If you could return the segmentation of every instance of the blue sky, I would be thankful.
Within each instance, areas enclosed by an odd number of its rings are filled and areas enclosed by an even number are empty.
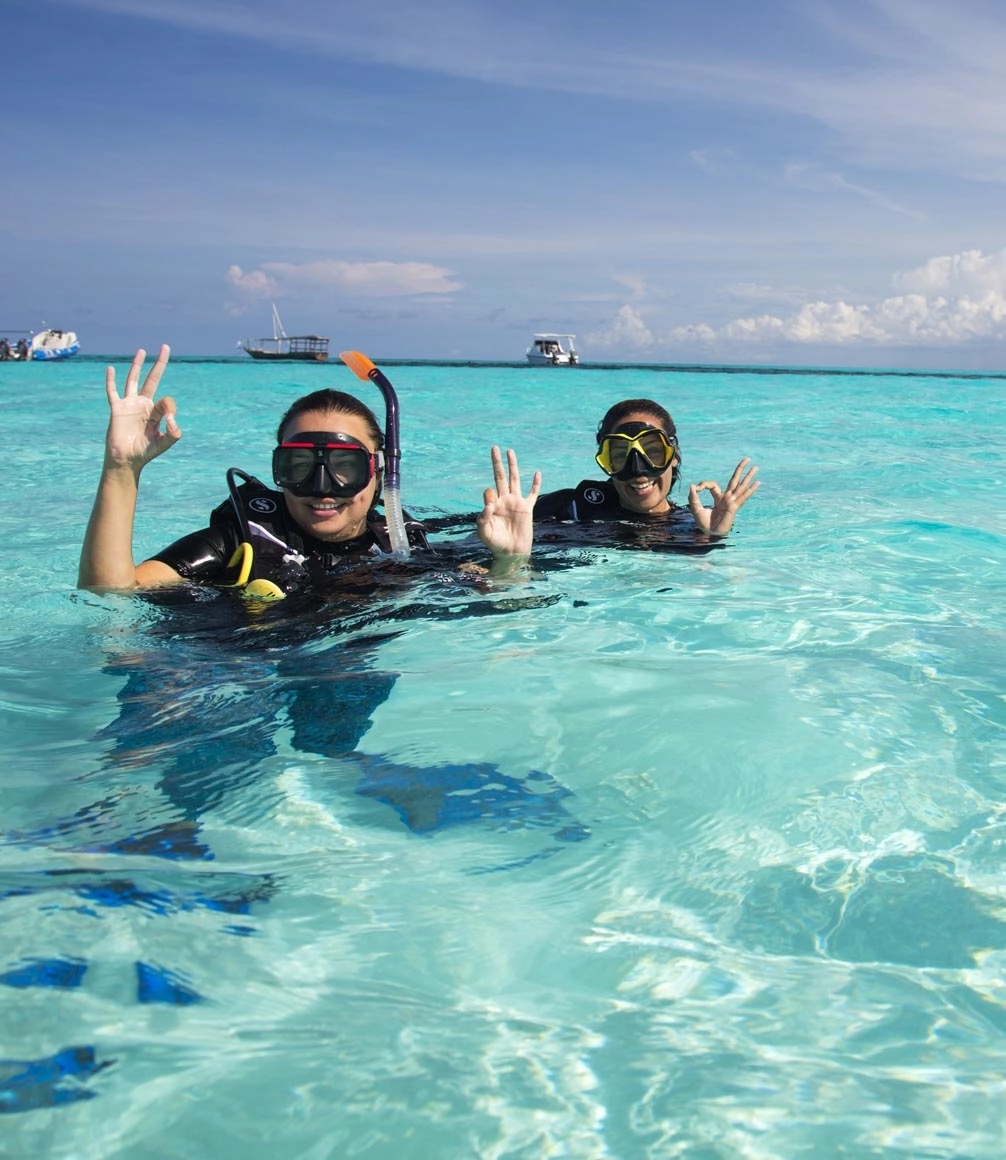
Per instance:
[[[75,328],[87,353],[115,353],[168,341],[181,354],[229,354],[242,336],[268,333],[274,300],[290,333],[317,332],[378,357],[521,358],[533,330],[574,331],[585,360],[1006,369],[1006,83],[1006,11],[999,0],[746,0],[579,0],[354,0],[3,0],[5,57],[0,77],[8,151],[0,199],[0,327]]]

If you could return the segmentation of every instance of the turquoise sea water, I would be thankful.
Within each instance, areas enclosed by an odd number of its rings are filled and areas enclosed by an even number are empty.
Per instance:
[[[555,489],[595,475],[591,431],[620,397],[653,396],[674,414],[682,442],[684,479],[725,478],[743,453],[758,463],[763,484],[725,548],[700,557],[589,546],[545,550],[527,583],[484,591],[445,571],[375,602],[249,622],[215,597],[183,608],[74,592],[77,552],[96,482],[106,416],[101,362],[0,367],[6,475],[0,671],[4,752],[0,851],[0,1155],[19,1158],[640,1157],[1001,1157],[1006,1151],[1006,548],[1003,377],[422,366],[389,367],[403,411],[403,499],[414,512],[473,511],[487,482],[489,443],[509,445]],[[274,423],[295,396],[325,384],[372,394],[343,368],[181,360],[168,373],[185,438],[145,473],[135,539],[138,559],[205,521],[233,464],[267,478]]]

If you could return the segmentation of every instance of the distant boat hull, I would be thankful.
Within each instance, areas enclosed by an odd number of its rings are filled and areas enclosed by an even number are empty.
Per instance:
[[[75,343],[70,346],[53,350],[36,350],[32,352],[32,359],[40,361],[64,360],[72,357],[79,353],[80,347],[79,343]]]
[[[247,354],[254,359],[265,361],[308,361],[325,362],[328,358],[328,351],[304,352],[283,352],[269,351],[255,348],[243,347]]]
[[[563,354],[558,354],[550,356],[543,355],[538,352],[529,352],[526,357],[529,364],[535,366],[564,366],[577,365],[578,361],[575,354],[571,356],[568,352]]]

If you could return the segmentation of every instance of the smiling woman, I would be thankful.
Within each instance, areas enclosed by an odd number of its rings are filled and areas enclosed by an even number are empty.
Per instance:
[[[605,481],[583,481],[576,487],[541,495],[535,510],[535,520],[597,521],[604,520],[678,523],[686,514],[670,500],[670,491],[678,480],[681,461],[675,424],[667,409],[646,398],[624,400],[611,407],[598,425],[596,462],[609,478]],[[755,478],[758,469],[745,457],[735,469],[725,490],[713,479],[690,485],[688,505],[697,533],[715,537],[725,536],[732,528],[735,515],[761,485]],[[708,492],[714,500],[712,509],[702,505],[701,492]]]
[[[392,489],[397,502],[397,402],[389,382],[374,368],[385,392],[388,420],[384,434],[371,410],[348,393],[327,389],[313,392],[291,405],[280,422],[272,466],[278,492],[234,468],[227,474],[232,498],[214,510],[208,527],[188,535],[136,566],[132,558],[132,534],[140,475],[144,467],[182,438],[171,397],[153,400],[170,355],[165,345],[140,387],[145,351],[138,351],[128,373],[123,397],[117,394],[113,367],[106,370],[106,390],[111,414],[100,483],[81,552],[78,586],[97,590],[151,588],[190,583],[240,589],[247,598],[276,599],[341,571],[347,561],[392,551],[398,528],[390,529]],[[484,492],[484,506],[476,522],[480,538],[492,554],[496,576],[523,567],[532,543],[532,512],[541,482],[536,472],[528,498],[522,495],[516,455],[509,451],[506,474],[498,447],[491,450],[495,485]],[[404,518],[405,548],[428,546],[422,525]],[[387,451],[388,517],[379,510]]]

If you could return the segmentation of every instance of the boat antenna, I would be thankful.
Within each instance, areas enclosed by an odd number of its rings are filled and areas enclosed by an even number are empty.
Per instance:
[[[409,556],[409,545],[405,527],[400,494],[400,460],[398,400],[393,386],[380,369],[365,355],[357,351],[345,351],[340,353],[340,358],[361,380],[374,382],[384,397],[386,417],[385,430],[385,508],[392,554],[403,558]]]

